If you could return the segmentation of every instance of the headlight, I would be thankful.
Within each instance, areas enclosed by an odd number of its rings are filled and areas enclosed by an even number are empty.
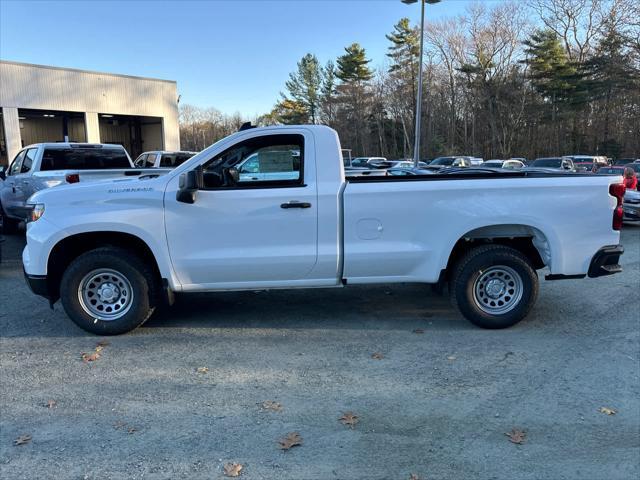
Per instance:
[[[35,204],[32,209],[30,215],[28,219],[29,222],[34,222],[40,219],[43,215],[45,211],[45,205],[43,204]]]

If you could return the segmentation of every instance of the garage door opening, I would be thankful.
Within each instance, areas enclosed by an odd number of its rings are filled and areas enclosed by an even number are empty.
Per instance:
[[[49,142],[86,142],[86,135],[84,114],[77,112],[69,112],[45,110],[18,109],[18,115],[21,138],[21,142],[23,147],[31,144]]]
[[[157,117],[132,116],[103,114],[99,114],[99,125],[101,142],[122,145],[129,152],[130,156],[134,159],[145,151],[158,150],[163,150],[163,144],[162,119]]]

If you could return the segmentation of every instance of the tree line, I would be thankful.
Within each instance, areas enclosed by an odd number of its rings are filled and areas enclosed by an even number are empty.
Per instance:
[[[423,87],[421,158],[455,154],[492,158],[527,157],[586,153],[615,157],[640,157],[640,2],[633,0],[530,0],[526,2],[502,2],[490,6],[480,3],[470,5],[463,15],[426,23]],[[411,158],[414,134],[420,34],[418,27],[403,17],[386,36],[389,43],[386,61],[375,68],[364,47],[355,42],[345,48],[343,55],[322,64],[312,52],[304,56],[290,75],[273,109],[253,121],[261,125],[286,124],[326,124],[339,132],[343,147],[352,149],[355,155],[381,155],[390,158]],[[226,116],[213,109],[205,110],[186,105],[180,111],[182,148],[197,150],[236,130],[242,123],[241,115]]]

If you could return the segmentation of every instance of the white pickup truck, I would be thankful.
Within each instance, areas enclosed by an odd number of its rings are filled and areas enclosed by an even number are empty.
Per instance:
[[[127,176],[141,175],[144,170],[135,170],[127,152],[121,145],[76,143],[60,143],[33,144],[23,148],[12,161],[6,173],[3,174],[4,182],[0,182],[0,214],[4,212],[6,227],[17,224],[28,216],[30,208],[27,204],[28,198],[36,192],[61,185],[73,183],[99,181]],[[165,174],[169,169],[153,170],[153,174]]]
[[[219,141],[165,175],[61,187],[35,194],[23,258],[25,275],[32,290],[54,303],[60,298],[69,317],[83,329],[102,335],[126,333],[142,324],[160,304],[173,301],[174,292],[188,292],[349,286],[359,284],[411,282],[441,285],[447,282],[454,305],[473,323],[484,328],[504,328],[519,322],[533,308],[538,292],[538,270],[548,266],[548,279],[595,277],[620,272],[619,257],[624,252],[619,240],[624,189],[619,177],[543,172],[511,171],[469,168],[422,176],[353,177],[346,181],[336,132],[324,126],[288,126],[244,130]],[[257,157],[258,167],[273,173],[277,166],[284,179],[242,179],[236,166],[251,156]]]

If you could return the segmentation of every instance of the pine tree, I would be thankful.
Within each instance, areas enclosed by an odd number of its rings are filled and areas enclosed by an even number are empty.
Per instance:
[[[336,68],[334,63],[330,59],[322,70],[323,80],[322,78],[321,95],[322,118],[325,123],[331,126],[335,122],[337,85]]]
[[[400,102],[396,101],[397,120],[402,127],[403,148],[401,153],[406,154],[413,144],[412,133],[415,129],[417,86],[417,73],[419,64],[420,46],[420,35],[418,29],[411,27],[409,18],[402,18],[394,27],[394,31],[385,37],[391,42],[387,55],[392,61],[388,71],[390,75],[390,81],[394,83],[394,90],[399,93],[398,98]]]
[[[615,27],[611,27],[606,32],[596,49],[595,54],[585,62],[582,69],[590,100],[603,114],[596,117],[602,120],[602,129],[600,139],[600,153],[617,156],[619,152],[619,144],[610,137],[610,127],[614,105],[618,104],[623,106],[627,93],[640,90],[640,72],[634,65],[632,52],[627,47],[626,39]]]
[[[415,72],[419,58],[420,51],[419,34],[418,30],[410,26],[410,20],[407,18],[403,18],[394,26],[394,30],[391,34],[387,34],[386,37],[392,44],[388,49],[387,55],[393,62],[389,69],[389,73],[400,72],[406,75],[408,72],[415,79]]]
[[[337,77],[345,83],[364,82],[368,81],[374,76],[368,65],[371,60],[367,59],[364,48],[357,43],[354,43],[345,49],[346,53],[337,59]]]
[[[529,77],[535,89],[550,107],[552,132],[555,138],[555,149],[558,153],[561,149],[561,133],[560,122],[567,114],[573,110],[573,147],[577,145],[577,119],[575,113],[584,103],[584,85],[581,81],[581,76],[576,65],[569,58],[556,33],[550,30],[536,31],[525,43],[527,58],[524,62],[529,66]]]
[[[345,48],[345,54],[337,59],[336,77],[341,80],[341,84],[337,87],[339,94],[338,100],[340,104],[339,114],[342,125],[352,125],[352,135],[347,138],[347,142],[360,154],[365,154],[364,133],[364,127],[367,114],[368,82],[374,76],[368,65],[370,61],[366,56],[364,48],[355,43]]]
[[[297,71],[290,73],[289,79],[285,84],[288,94],[282,94],[283,99],[281,106],[294,106],[295,114],[296,118],[300,117],[301,110],[305,112],[301,117],[304,121],[300,123],[309,123],[316,124],[319,118],[319,111],[321,96],[322,76],[322,69],[316,56],[309,53],[304,56],[297,64]]]

